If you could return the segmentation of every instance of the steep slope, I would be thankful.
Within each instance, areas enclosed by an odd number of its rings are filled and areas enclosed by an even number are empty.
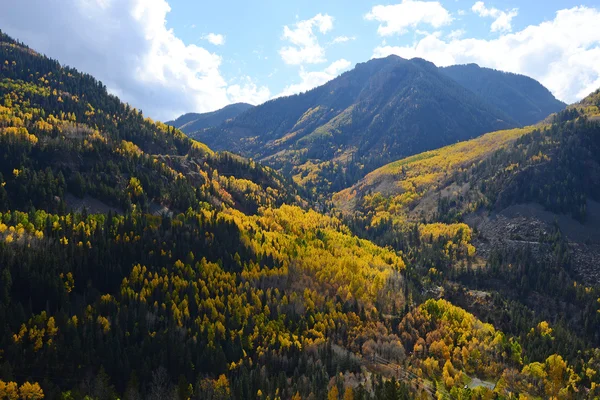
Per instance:
[[[420,293],[442,297],[468,310],[483,320],[519,338],[525,360],[534,363],[518,372],[505,370],[495,390],[502,392],[504,385],[516,387],[512,379],[520,380],[519,374],[531,374],[531,368],[543,368],[556,361],[552,354],[557,352],[572,363],[583,354],[590,360],[600,345],[600,150],[599,96],[598,91],[581,102],[549,118],[547,124],[490,133],[472,140],[413,156],[387,165],[369,174],[354,186],[335,195],[334,203],[351,228],[361,236],[403,251],[408,268],[407,273]],[[429,370],[440,371],[443,361],[436,362],[436,356],[445,352],[442,342],[432,347],[428,335],[420,335],[424,340],[419,344],[410,339]],[[406,326],[419,330],[418,318],[413,316]],[[538,388],[534,390],[538,398],[549,398],[550,394]]]
[[[299,95],[273,100],[250,110],[217,128],[199,132],[193,136],[216,149],[225,149],[264,161],[287,174],[291,174],[297,182],[324,190],[343,188],[366,172],[395,159],[477,136],[487,131],[518,125],[514,120],[440,72],[433,64],[420,59],[406,60],[396,56],[375,60],[363,64],[320,87]]]
[[[568,398],[583,392],[590,398],[599,396],[600,351],[591,348],[598,343],[600,313],[595,312],[600,291],[562,279],[537,282],[536,290],[570,290],[564,298],[582,310],[570,314],[587,317],[579,326],[588,333],[583,338],[537,319],[548,314],[503,314],[509,307],[504,303],[481,319],[444,300],[431,300],[445,291],[458,301],[465,300],[443,280],[444,272],[472,261],[474,233],[464,224],[431,224],[410,232],[418,243],[402,253],[357,237],[340,219],[280,202],[302,202],[277,174],[250,161],[226,154],[216,154],[200,143],[189,140],[180,131],[152,122],[108,95],[100,82],[43,57],[0,33],[0,54],[7,62],[0,66],[0,152],[3,175],[0,187],[0,398],[47,399],[297,399],[352,398],[367,400],[445,397],[460,398],[526,397]],[[105,204],[93,212],[66,211],[65,199],[71,194]],[[512,286],[520,277],[513,272],[532,269],[530,261],[495,262],[493,270],[505,271]],[[506,333],[485,322],[490,318],[507,329]],[[152,202],[167,209],[152,214]],[[123,201],[121,213],[112,211]],[[487,305],[483,300],[467,304]]]
[[[482,68],[475,64],[457,65],[439,69],[440,71],[453,79],[466,88],[477,94],[524,126],[534,124],[541,121],[549,115],[563,110],[567,105],[556,99],[549,90],[535,80],[526,76],[499,71],[487,68]]]
[[[181,116],[175,120],[166,122],[165,124],[176,128],[187,134],[211,127],[216,127],[228,120],[236,117],[240,114],[250,109],[255,106],[245,103],[235,103],[216,111],[205,113],[188,113]]]
[[[569,106],[568,108],[569,112],[561,114],[563,119],[571,119],[578,116],[582,114],[589,118],[593,120],[598,120],[600,117],[600,88],[579,102]]]
[[[582,295],[583,303],[573,300],[571,287],[582,281],[592,293],[598,292],[600,251],[600,124],[597,118],[598,100],[595,94],[580,103],[553,116],[550,124],[490,133],[475,139],[397,161],[372,172],[354,186],[335,195],[334,202],[339,210],[346,215],[354,230],[382,245],[392,245],[405,250],[415,243],[431,242],[448,252],[449,259],[467,257],[464,273],[444,270],[472,289],[492,290],[531,312],[546,318],[557,318],[557,311],[546,302],[565,301],[560,315],[565,329],[598,342],[599,336],[581,325],[595,300],[593,296]],[[420,265],[448,268],[448,259],[428,256]],[[462,294],[457,296],[468,304],[473,303]],[[600,320],[594,317],[590,324],[599,324]],[[414,231],[422,234],[416,240]],[[473,278],[473,265],[478,277]]]
[[[424,202],[424,197],[430,193],[434,193],[455,182],[456,175],[466,168],[472,168],[496,153],[510,146],[519,138],[534,131],[536,127],[527,127],[489,133],[478,138],[412,156],[386,165],[370,173],[353,186],[337,193],[333,197],[334,202],[341,210],[363,212],[370,210],[369,203],[376,204],[385,200],[385,207],[381,208],[382,212],[404,219],[415,209]],[[432,206],[429,210],[429,218],[436,209]],[[391,214],[388,210],[395,210]]]
[[[230,154],[216,154],[203,144],[189,139],[180,131],[149,119],[108,93],[103,85],[91,77],[46,58],[2,35],[0,39],[0,56],[4,61],[0,68],[0,138],[6,149],[0,157],[0,177],[3,189],[11,194],[0,199],[1,207],[25,210],[42,208],[55,212],[71,208],[110,209],[117,211],[130,211],[134,205],[145,211],[185,210],[203,201],[217,206],[222,203],[248,211],[256,211],[259,206],[296,202],[295,189],[274,171]]]
[[[581,102],[551,117],[547,124],[491,133],[475,139],[414,156],[389,164],[369,174],[354,186],[336,194],[333,199],[339,209],[349,213],[357,213],[366,218],[367,225],[385,221],[395,224],[422,219],[447,222],[466,220],[475,223],[478,215],[487,210],[493,212],[524,213],[532,217],[542,218],[546,224],[552,224],[553,219],[557,219],[564,233],[574,242],[599,241],[600,231],[593,229],[599,217],[597,203],[600,199],[600,157],[600,134],[597,115],[599,102],[597,92]]]
[[[334,359],[342,359],[324,346],[328,341],[359,350],[365,338],[382,338],[387,345],[398,347],[398,337],[377,324],[379,311],[388,312],[403,307],[403,294],[395,289],[400,283],[404,263],[398,253],[353,236],[339,220],[283,203],[303,203],[276,172],[229,153],[217,154],[173,128],[151,121],[107,93],[101,82],[38,54],[0,33],[0,94],[0,356],[0,397],[21,398],[141,398],[232,398],[254,398],[261,392],[270,397],[290,398],[298,392],[305,398],[326,396],[329,379],[336,374]],[[97,210],[70,210],[69,196],[98,205]],[[353,361],[344,371],[360,365]]]
[[[481,233],[476,245],[481,255],[487,257],[494,246],[516,250],[524,245],[542,257],[548,249],[539,239],[558,228],[569,245],[576,278],[589,283],[597,282],[600,276],[597,264],[600,259],[600,231],[598,223],[600,219],[600,157],[600,130],[593,116],[579,117],[581,112],[574,108],[555,115],[553,124],[491,133],[476,139],[408,158],[385,166],[371,173],[354,186],[335,195],[334,201],[339,209],[358,218],[361,227],[369,227],[382,236],[392,236],[409,221],[422,221],[451,223],[466,222]]]
[[[389,214],[402,219],[433,218],[448,217],[447,211],[454,210],[453,219],[482,207],[497,209],[524,202],[538,202],[550,211],[566,214],[583,222],[586,217],[586,199],[600,200],[599,183],[600,160],[597,155],[600,147],[597,117],[599,103],[596,93],[581,102],[553,116],[549,124],[489,133],[478,138],[417,155],[391,163],[369,174],[354,186],[334,195],[334,201],[341,210],[364,212],[371,209],[370,204],[387,203],[381,210],[395,210]],[[447,207],[439,202],[447,201],[453,205]]]

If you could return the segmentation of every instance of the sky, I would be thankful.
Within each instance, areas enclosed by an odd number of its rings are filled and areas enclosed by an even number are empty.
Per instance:
[[[299,93],[323,84],[359,63],[393,54],[406,58],[421,57],[441,66],[469,63],[530,76],[545,85],[558,98],[568,103],[575,102],[600,87],[600,0],[487,0],[422,0],[252,0],[1,0],[0,29],[40,52],[94,76],[103,82],[111,92],[153,118],[165,121],[187,112],[208,112],[236,102],[261,103],[277,97]]]

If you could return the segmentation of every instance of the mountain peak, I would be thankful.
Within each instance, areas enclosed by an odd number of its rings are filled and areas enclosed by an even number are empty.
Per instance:
[[[423,65],[431,66],[437,68],[437,66],[432,62],[422,58],[418,57],[413,57],[415,58],[411,58],[409,61]]]
[[[193,136],[217,149],[232,150],[268,163],[276,168],[293,174],[298,181],[323,190],[347,186],[363,174],[387,162],[446,144],[471,138],[490,131],[518,125],[509,116],[445,75],[431,62],[418,58],[408,60],[395,55],[369,60],[320,87],[299,95],[274,100],[251,109],[217,128],[200,131]]]

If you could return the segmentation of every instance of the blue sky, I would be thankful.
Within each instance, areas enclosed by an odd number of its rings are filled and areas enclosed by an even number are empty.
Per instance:
[[[227,1],[221,2],[178,0],[170,0],[171,10],[167,18],[167,25],[179,37],[187,43],[194,43],[206,47],[222,54],[224,60],[222,68],[225,79],[235,81],[237,77],[246,75],[254,78],[259,85],[267,85],[273,93],[279,93],[288,85],[297,81],[297,66],[286,64],[278,54],[285,41],[283,37],[283,25],[291,26],[300,21],[309,19],[320,13],[333,17],[333,29],[324,35],[317,35],[322,45],[326,47],[327,61],[345,59],[354,64],[368,60],[373,56],[373,50],[385,39],[386,43],[394,46],[410,44],[422,37],[415,30],[434,31],[425,24],[405,34],[382,38],[377,33],[378,22],[363,18],[374,6],[397,4],[401,1],[355,1],[333,0],[323,1],[309,0],[298,2],[281,0],[253,1]],[[485,1],[486,7],[493,7],[503,11],[518,9],[518,15],[511,20],[512,32],[553,19],[557,10],[584,5],[591,7],[600,5],[600,1],[545,0],[511,1]],[[470,37],[492,39],[500,36],[502,32],[491,32],[490,27],[494,19],[481,17],[471,10],[476,1],[451,0],[440,2],[456,19],[438,30],[446,34],[458,30],[464,30],[464,37]],[[225,44],[216,46],[203,39],[208,33],[216,33],[225,36]],[[330,44],[337,37],[347,37],[353,40],[337,44]],[[310,70],[319,70],[319,64],[306,68]],[[465,11],[464,15],[458,15],[460,10]]]
[[[371,58],[395,54],[408,58],[422,57],[440,66],[472,62],[485,66],[531,76],[544,84],[561,100],[573,102],[600,86],[600,0],[524,1],[495,0],[483,1],[468,0],[324,1],[260,0],[252,1],[230,0],[219,1],[193,0],[7,0],[0,16],[0,28],[38,50],[101,79],[111,91],[152,117],[165,120],[189,111],[211,111],[233,102],[243,101],[257,104],[276,97],[308,90]]]

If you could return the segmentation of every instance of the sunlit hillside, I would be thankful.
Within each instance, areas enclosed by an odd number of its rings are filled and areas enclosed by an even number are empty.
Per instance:
[[[505,195],[511,188],[520,191],[532,188],[516,187],[524,176],[533,173],[543,173],[550,168],[561,168],[570,169],[572,175],[576,168],[582,168],[582,173],[578,177],[590,183],[595,181],[595,168],[589,169],[595,162],[594,154],[588,152],[595,148],[594,123],[598,110],[598,91],[567,110],[549,117],[545,123],[520,129],[492,132],[478,138],[420,154],[385,165],[369,174],[355,185],[334,195],[333,202],[341,210],[348,213],[356,212],[368,216],[373,225],[384,219],[391,219],[400,224],[407,219],[434,218],[443,201],[453,202],[455,211],[461,214],[475,211],[481,207],[494,207],[499,198],[502,206],[508,205]],[[584,211],[575,209],[581,201],[571,197],[577,194],[585,197],[590,193],[595,194],[594,184],[585,189],[576,181],[565,182],[573,190],[569,191],[559,183],[561,176],[555,173],[561,169],[553,169],[551,180],[532,183],[541,186],[539,193],[526,193],[521,201],[529,197],[531,201],[538,201],[555,211],[572,213],[574,217],[583,217]],[[552,199],[558,195],[565,194],[566,198]],[[588,169],[582,166],[588,161]],[[555,190],[548,193],[550,186]]]
[[[373,222],[385,218],[393,218],[401,222],[406,218],[413,207],[429,193],[443,188],[459,174],[473,167],[495,152],[507,147],[517,139],[538,129],[546,129],[542,127],[528,127],[526,128],[500,131],[487,134],[479,138],[420,154],[385,165],[369,174],[355,185],[338,193],[333,196],[334,203],[342,210],[349,212],[356,210],[373,213]]]
[[[0,32],[0,400],[115,400],[119,399],[248,400],[513,399],[594,399],[600,397],[600,288],[595,282],[593,239],[573,244],[561,229],[565,218],[577,233],[593,231],[597,215],[593,207],[600,198],[600,124],[594,121],[599,106],[597,94],[535,127],[501,131],[397,161],[372,172],[354,186],[335,195],[332,203],[324,194],[304,196],[312,180],[337,178],[339,165],[306,161],[280,172],[231,152],[216,152],[173,127],[152,120],[114,96],[95,78],[57,63]],[[400,152],[400,142],[387,142],[404,123],[430,115],[417,107],[400,117],[386,106],[414,101],[438,112],[450,135],[413,145],[412,150],[456,141],[456,127],[477,124],[458,138],[471,137],[498,121],[491,110],[422,60],[389,60],[377,95],[396,94],[391,102],[365,90],[362,105],[381,105],[355,111],[344,96],[361,86],[351,82],[334,94],[318,88],[306,95],[341,101],[335,111],[321,106],[306,111],[302,95],[266,106],[274,118],[258,122],[274,127],[282,117],[299,137],[276,134],[278,140],[309,144],[310,151],[346,151],[354,145],[320,148],[321,143],[334,143],[350,131],[363,147],[361,162],[385,148]],[[561,220],[554,224],[507,222],[498,210],[531,203]],[[357,116],[371,113],[393,120],[370,119],[371,138],[360,135]],[[399,64],[421,91],[411,91],[395,73]],[[249,124],[254,121],[256,107],[239,115]],[[388,139],[374,140],[383,125],[390,127]],[[404,97],[384,84],[390,80],[406,91]],[[339,177],[339,185],[350,182],[350,175]],[[583,280],[581,264],[592,272]],[[346,161],[361,164],[349,151]],[[280,106],[300,103],[291,110]],[[469,217],[485,222],[477,226]]]

